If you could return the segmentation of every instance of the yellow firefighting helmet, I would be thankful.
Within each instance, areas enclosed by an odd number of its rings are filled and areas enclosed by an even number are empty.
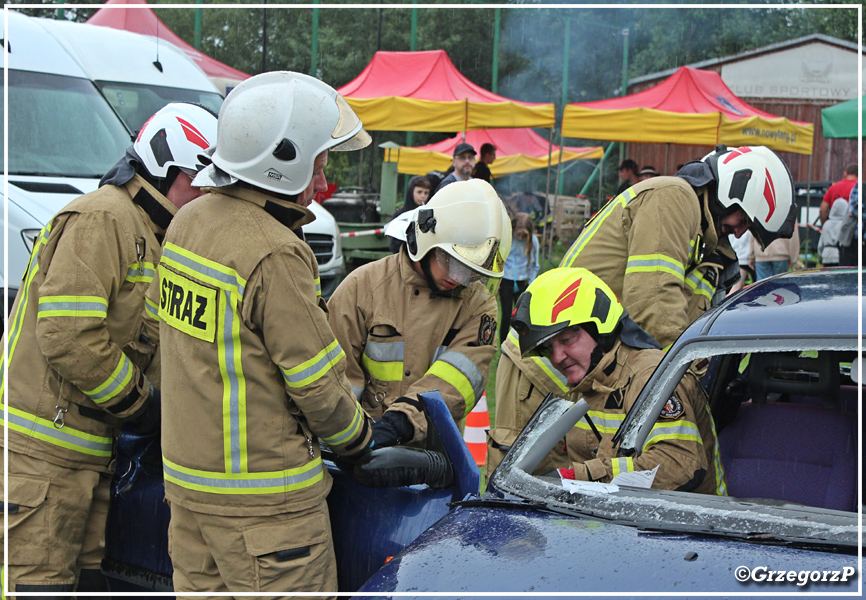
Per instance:
[[[605,350],[612,346],[618,334],[618,325],[628,316],[616,296],[602,280],[588,270],[581,268],[557,268],[544,273],[531,283],[518,300],[512,321],[512,325],[518,335],[520,348],[523,355],[537,351],[542,344],[567,328],[578,326],[583,327]]]
[[[410,258],[417,262],[432,252],[431,259],[435,258],[448,276],[465,287],[477,281],[494,294],[504,272],[504,263],[511,247],[511,225],[505,206],[492,186],[483,180],[473,179],[465,181],[452,183],[437,192],[428,203],[416,210],[408,225],[406,232],[407,250]]]

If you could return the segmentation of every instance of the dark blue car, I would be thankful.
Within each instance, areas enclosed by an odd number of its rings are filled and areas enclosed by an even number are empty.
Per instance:
[[[387,598],[393,593],[568,593],[727,593],[766,594],[854,592],[860,590],[858,514],[861,500],[858,481],[860,405],[858,322],[860,315],[857,270],[838,269],[789,273],[750,286],[698,319],[672,347],[621,426],[617,438],[622,455],[638,453],[660,411],[689,365],[705,370],[702,382],[715,422],[729,496],[712,496],[610,484],[565,488],[560,480],[534,471],[542,459],[589,408],[584,402],[551,398],[540,407],[491,478],[486,493],[478,495],[478,471],[437,393],[427,395],[428,416],[434,429],[430,454],[448,458],[448,476],[425,482],[423,477],[399,487],[364,487],[331,463],[335,484],[329,499],[342,591],[360,591]],[[157,469],[115,500],[109,527],[106,567],[117,588],[127,581],[130,589],[169,589],[171,568],[164,547],[166,516]],[[400,462],[402,449],[379,449],[382,459]],[[357,474],[369,484],[370,472]]]

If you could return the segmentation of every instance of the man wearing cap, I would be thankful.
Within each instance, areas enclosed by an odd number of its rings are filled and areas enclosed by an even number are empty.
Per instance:
[[[454,167],[454,171],[443,179],[437,188],[437,192],[449,184],[458,181],[465,181],[470,179],[476,160],[476,152],[472,145],[464,142],[458,144],[455,148],[453,155],[452,164]]]
[[[655,177],[659,176],[658,172],[652,165],[647,165],[642,168],[639,173],[639,180],[641,181]]]

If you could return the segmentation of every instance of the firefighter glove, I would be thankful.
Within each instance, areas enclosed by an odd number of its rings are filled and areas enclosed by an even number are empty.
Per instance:
[[[414,435],[414,428],[406,415],[400,412],[392,411],[384,413],[382,419],[374,419],[372,422],[374,448],[378,448],[397,445],[412,439]]]

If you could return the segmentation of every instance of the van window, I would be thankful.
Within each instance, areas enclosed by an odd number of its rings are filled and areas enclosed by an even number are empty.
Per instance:
[[[129,83],[97,81],[96,83],[108,101],[121,117],[128,128],[136,134],[146,121],[155,113],[169,103],[178,101],[196,103],[218,114],[223,99],[218,93],[169,87],[135,84]]]
[[[89,80],[50,74],[10,70],[8,86],[9,126],[9,173],[19,175],[61,176],[91,178],[99,178],[122,156],[132,140],[129,133]]]

